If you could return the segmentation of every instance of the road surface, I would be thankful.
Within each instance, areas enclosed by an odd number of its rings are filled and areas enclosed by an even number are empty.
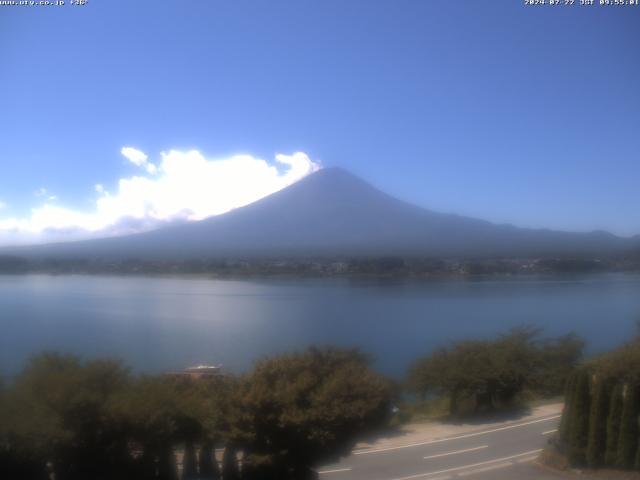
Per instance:
[[[323,466],[319,471],[321,480],[449,480],[467,478],[474,480],[521,480],[543,480],[561,478],[552,472],[547,472],[532,464],[541,451],[550,435],[556,431],[560,416],[556,414],[497,425],[467,433],[441,438],[402,444],[402,442],[357,450],[337,464]]]

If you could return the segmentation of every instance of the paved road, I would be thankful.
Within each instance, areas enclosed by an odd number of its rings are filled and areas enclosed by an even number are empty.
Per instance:
[[[558,414],[545,417],[516,422],[479,431],[435,440],[360,450],[336,464],[324,466],[319,471],[321,480],[445,480],[463,478],[470,478],[476,480],[520,479],[542,480],[559,478],[554,474],[547,473],[532,465],[546,442],[547,437],[555,432],[559,419]]]

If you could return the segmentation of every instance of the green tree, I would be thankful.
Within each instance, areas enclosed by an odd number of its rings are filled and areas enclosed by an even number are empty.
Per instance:
[[[616,464],[617,460],[618,445],[620,433],[620,425],[623,407],[623,387],[621,384],[617,384],[613,389],[609,407],[609,412],[607,422],[607,438],[605,456],[605,465],[612,466]]]
[[[219,477],[218,465],[214,460],[214,448],[217,442],[222,441],[229,427],[226,403],[230,401],[231,387],[234,378],[228,376],[196,379],[188,377],[156,377],[142,376],[132,382],[131,388],[121,396],[118,406],[122,416],[126,418],[133,438],[140,446],[144,457],[141,463],[145,478],[153,478],[157,469],[160,478],[171,479],[177,478],[176,464],[174,449],[179,448],[183,450],[183,479],[199,477],[203,479],[211,480]],[[196,449],[200,445],[200,458],[197,460]]]
[[[593,390],[594,390],[589,421],[589,435],[587,449],[587,464],[592,468],[596,468],[601,467],[604,463],[606,445],[607,417],[611,395],[611,382],[606,379],[597,378]]]
[[[588,440],[589,424],[590,398],[590,379],[591,375],[589,371],[583,368],[578,375],[576,380],[574,397],[573,401],[569,437],[569,456],[570,460],[573,465],[584,465],[586,462],[586,449]]]
[[[237,459],[237,451],[235,447],[231,444],[227,444],[224,449],[222,463],[222,474],[223,480],[238,480],[240,476]]]
[[[26,410],[20,408],[20,402],[16,399],[10,386],[3,384],[0,390],[0,478],[16,480],[45,480],[47,477],[45,469],[44,454],[37,448],[45,446],[36,441],[31,441],[29,428],[24,428],[22,415],[27,414]],[[28,426],[33,428],[33,424]]]
[[[189,440],[184,443],[183,457],[183,461],[182,480],[198,480],[198,466],[196,450],[193,441]]]
[[[620,424],[617,459],[617,466],[627,469],[634,468],[636,452],[638,445],[638,430],[639,398],[637,385],[633,384],[627,384],[625,388],[622,414]]]
[[[560,356],[556,350],[570,341],[566,340],[550,346],[539,339],[539,330],[521,326],[494,340],[480,340],[456,342],[450,347],[437,350],[427,357],[419,360],[409,370],[409,387],[423,397],[434,394],[448,397],[450,402],[450,414],[459,414],[461,401],[471,402],[475,410],[492,410],[496,408],[513,405],[525,388],[536,388],[542,383],[541,378],[548,376],[550,361],[545,360],[545,351],[553,351],[556,359]],[[571,368],[567,368],[562,375],[558,373],[554,383],[563,384]],[[572,367],[575,360],[575,349],[567,358]]]
[[[577,372],[569,377],[566,383],[564,402],[564,407],[559,427],[559,439],[565,444],[567,444],[569,440],[569,433],[572,420],[571,419],[574,410],[573,408],[573,404],[575,396]]]
[[[540,362],[540,370],[535,379],[534,389],[540,394],[547,397],[562,395],[565,391],[565,385],[569,377],[578,365],[582,358],[585,343],[583,339],[574,333],[569,334],[554,338],[545,339],[539,342],[538,347]]]
[[[218,463],[215,457],[215,449],[214,444],[210,441],[205,441],[201,446],[198,460],[199,464],[199,472],[201,480],[219,480],[220,474]]]
[[[144,456],[142,463],[143,474],[144,478],[153,478],[157,470],[160,479],[171,480],[178,478],[174,450],[174,445],[185,441],[185,436],[197,436],[198,426],[196,421],[185,413],[189,399],[180,394],[179,381],[172,378],[143,376],[136,379],[128,390],[119,399],[118,407],[122,416],[126,419],[132,438],[139,444]]]
[[[314,476],[312,468],[322,462],[332,461],[349,453],[360,435],[387,422],[390,414],[391,390],[387,381],[369,369],[367,358],[358,351],[329,348],[311,348],[304,352],[278,356],[258,362],[254,369],[243,381],[238,392],[237,405],[243,414],[237,416],[237,438],[241,440],[243,448],[254,465],[272,472],[278,472],[279,478],[300,480]]]
[[[16,381],[14,393],[15,419],[15,430],[25,437],[35,440],[34,445],[43,462],[51,461],[54,466],[56,478],[61,480],[126,478],[130,477],[133,462],[128,445],[126,433],[120,418],[114,414],[113,401],[128,386],[129,372],[118,362],[103,360],[84,362],[73,356],[47,353],[33,358]]]

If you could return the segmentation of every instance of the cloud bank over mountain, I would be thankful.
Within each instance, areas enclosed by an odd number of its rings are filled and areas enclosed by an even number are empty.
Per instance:
[[[286,187],[320,169],[320,164],[311,160],[306,153],[276,154],[274,163],[249,155],[236,155],[224,158],[207,158],[198,150],[162,152],[158,162],[150,162],[147,154],[133,147],[124,146],[120,153],[132,164],[141,170],[139,174],[119,179],[115,190],[109,191],[102,183],[94,186],[96,196],[93,210],[88,212],[63,206],[60,200],[54,204],[50,197],[43,204],[32,209],[30,215],[24,218],[0,217],[0,245],[61,241],[133,233],[148,230],[171,222],[192,221],[220,214],[251,203]]]

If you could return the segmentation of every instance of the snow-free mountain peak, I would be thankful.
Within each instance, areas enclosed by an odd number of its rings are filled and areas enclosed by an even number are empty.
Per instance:
[[[619,252],[632,247],[632,241],[601,232],[575,233],[519,228],[456,215],[437,213],[399,200],[377,189],[358,177],[341,168],[324,168],[290,186],[251,204],[214,217],[139,234],[113,238],[25,248],[20,250],[31,255],[85,258],[144,258],[165,259],[255,256],[326,256],[401,255],[443,257],[526,257],[564,255],[585,256],[601,256]]]

